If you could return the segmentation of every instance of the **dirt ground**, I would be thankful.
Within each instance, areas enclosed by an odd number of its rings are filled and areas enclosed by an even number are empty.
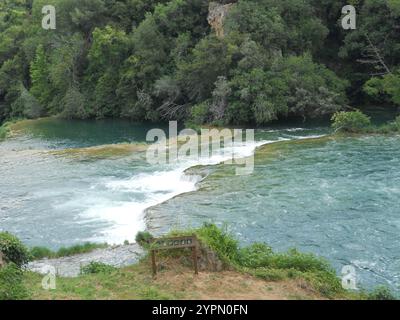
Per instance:
[[[228,299],[231,300],[277,300],[310,299],[324,299],[317,293],[305,282],[301,280],[290,280],[271,282],[256,278],[250,275],[240,273],[232,271],[214,272],[200,272],[197,276],[189,272],[179,273],[168,271],[157,275],[155,282],[159,287],[167,286],[171,290],[179,291],[184,294],[187,299],[222,300]]]

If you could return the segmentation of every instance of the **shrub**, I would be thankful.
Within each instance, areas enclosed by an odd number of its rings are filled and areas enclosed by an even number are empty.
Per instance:
[[[344,291],[340,280],[336,275],[334,271],[329,272],[325,271],[314,271],[302,273],[302,277],[308,281],[316,290],[322,294],[327,297],[332,297],[339,293],[343,293]]]
[[[117,270],[116,268],[110,265],[105,264],[100,262],[96,262],[92,261],[87,265],[83,267],[81,267],[81,274],[97,274],[101,273],[106,274],[112,273],[113,271]]]
[[[191,114],[190,121],[195,124],[200,125],[205,123],[209,121],[210,117],[209,105],[207,102],[203,102],[203,103],[196,105],[191,108]]]
[[[228,232],[226,227],[223,229],[218,228],[215,224],[205,223],[201,228],[196,231],[196,233],[201,240],[208,245],[211,249],[215,251],[220,258],[226,262],[233,262],[237,260],[238,256],[238,241],[231,236]]]
[[[346,112],[338,112],[333,115],[332,119],[333,123],[332,126],[337,132],[340,131],[345,132],[356,133],[363,132],[371,126],[371,121],[369,117],[361,112],[362,111],[356,110],[358,111]]]
[[[265,267],[270,265],[271,263],[273,252],[271,248],[265,244],[260,243],[256,243],[244,248],[242,248],[239,250],[237,262],[241,266],[252,268],[260,268]]]
[[[142,231],[138,232],[135,238],[136,243],[137,243],[142,246],[144,246],[150,242],[154,237],[147,231]]]
[[[23,273],[21,269],[13,263],[11,263],[0,269],[0,300],[16,300],[25,299],[29,297],[29,293],[23,284]]]
[[[295,249],[291,249],[286,253],[278,254],[274,254],[271,259],[271,265],[276,268],[281,269],[292,269],[304,272],[315,271],[332,272],[332,270],[328,263],[324,260],[312,254],[301,253]]]
[[[22,243],[17,237],[7,232],[0,232],[0,251],[4,254],[6,262],[11,262],[20,267],[25,264],[30,260],[30,256],[29,251]]]
[[[382,286],[375,288],[372,292],[368,294],[367,298],[369,299],[367,300],[396,300],[396,298],[392,293],[389,288]]]

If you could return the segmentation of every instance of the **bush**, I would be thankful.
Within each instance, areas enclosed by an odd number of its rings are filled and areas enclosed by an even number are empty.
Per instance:
[[[302,273],[302,277],[308,281],[316,290],[322,294],[327,297],[333,297],[337,294],[343,293],[344,291],[340,279],[336,275],[335,271],[330,272],[324,271],[314,271]]]
[[[291,249],[286,253],[278,254],[274,254],[271,259],[271,264],[274,268],[283,269],[292,269],[297,270],[302,272],[319,271],[328,272],[332,272],[332,270],[328,263],[324,259],[319,258],[312,254],[301,253],[295,249]]]
[[[29,293],[23,284],[23,273],[21,269],[13,263],[11,263],[0,269],[0,300],[16,300],[25,299],[29,297]]]
[[[209,104],[206,102],[196,105],[191,108],[191,113],[190,122],[197,125],[201,125],[208,122],[210,118]]]
[[[286,272],[286,270],[277,269],[263,268],[259,268],[255,269],[249,269],[244,271],[246,271],[254,276],[267,281],[280,281],[286,279],[288,276],[288,272]]]
[[[96,262],[92,261],[87,265],[81,268],[81,274],[97,274],[101,273],[105,274],[109,274],[118,269],[110,265],[105,264],[100,262]]]
[[[6,262],[11,262],[20,267],[27,263],[30,259],[30,255],[29,251],[22,243],[18,238],[11,234],[7,232],[0,232],[0,251],[4,254]]]
[[[366,131],[371,125],[371,121],[369,117],[361,112],[362,111],[356,110],[358,111],[346,112],[336,112],[332,118],[333,123],[332,126],[336,132],[342,131],[343,132],[358,133]]]
[[[147,231],[142,231],[138,232],[135,238],[136,243],[137,243],[142,246],[146,246],[145,245],[150,243],[150,242],[154,237]]]
[[[240,250],[238,255],[238,259],[237,261],[240,266],[251,268],[262,268],[270,265],[272,260],[273,252],[271,248],[265,244],[260,243],[256,243],[252,245],[241,249]]]
[[[237,260],[238,256],[238,241],[231,236],[228,232],[226,227],[223,229],[218,228],[217,226],[213,224],[205,223],[200,229],[196,230],[197,236],[213,250],[216,252],[220,259],[221,259],[225,262],[233,262]]]
[[[369,292],[368,297],[367,295],[368,300],[396,300],[396,298],[392,293],[389,288],[382,286],[375,288],[370,294]]]

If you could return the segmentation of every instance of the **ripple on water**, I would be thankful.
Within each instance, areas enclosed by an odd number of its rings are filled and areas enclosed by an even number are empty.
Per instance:
[[[292,144],[286,145],[279,154],[262,151],[263,158],[258,157],[254,174],[246,177],[233,176],[222,167],[216,168],[219,172],[208,177],[215,186],[211,189],[201,189],[196,193],[173,199],[152,210],[149,215],[156,215],[161,210],[164,214],[165,224],[182,223],[186,225],[198,225],[202,223],[207,209],[207,219],[218,223],[228,223],[233,231],[239,235],[243,244],[255,241],[265,241],[277,250],[285,250],[293,246],[328,258],[339,273],[343,265],[353,264],[357,269],[360,286],[369,287],[380,284],[388,284],[395,290],[400,290],[399,272],[400,250],[399,244],[400,226],[400,204],[399,200],[400,184],[400,137],[371,136],[371,137],[341,139],[336,141],[315,142],[313,146]],[[201,205],[207,198],[207,208]]]

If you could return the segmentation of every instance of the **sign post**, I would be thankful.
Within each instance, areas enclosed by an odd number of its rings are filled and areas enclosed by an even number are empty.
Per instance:
[[[154,276],[157,274],[156,256],[157,251],[162,250],[167,250],[187,248],[191,248],[192,252],[192,256],[195,273],[197,276],[198,272],[197,250],[198,244],[197,237],[194,235],[190,236],[183,236],[179,237],[165,238],[153,239],[151,242],[151,255],[153,275]]]

